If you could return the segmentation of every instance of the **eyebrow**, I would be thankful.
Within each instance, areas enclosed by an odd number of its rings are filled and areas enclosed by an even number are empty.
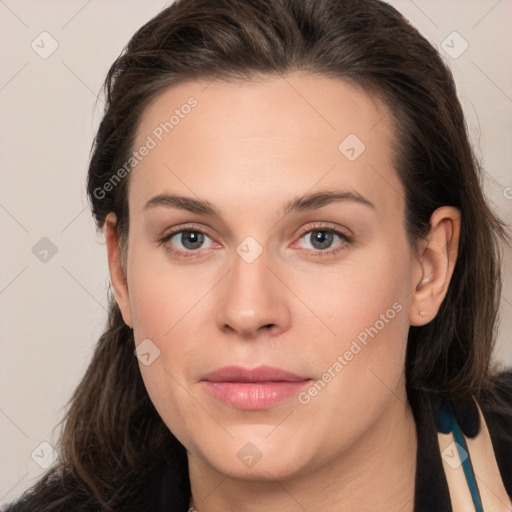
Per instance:
[[[295,212],[300,212],[314,210],[321,208],[334,202],[343,202],[348,201],[357,203],[375,209],[375,205],[356,191],[322,191],[301,196],[294,199],[287,203],[283,211],[283,215],[288,215]],[[210,202],[189,197],[177,195],[165,194],[159,194],[147,201],[144,207],[144,211],[150,210],[159,207],[171,208],[184,210],[194,213],[212,216],[220,216],[219,212]]]

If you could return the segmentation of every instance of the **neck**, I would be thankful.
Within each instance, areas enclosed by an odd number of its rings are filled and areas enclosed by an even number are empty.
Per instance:
[[[194,508],[199,512],[232,512],[242,510],[249,512],[259,512],[276,509],[282,512],[295,512],[299,510],[321,510],[325,512],[365,511],[394,512],[413,512],[414,499],[417,447],[416,427],[412,411],[407,402],[405,385],[399,395],[393,399],[383,416],[347,451],[314,473],[280,482],[272,480],[260,482],[239,480],[219,473],[189,453],[189,471]]]

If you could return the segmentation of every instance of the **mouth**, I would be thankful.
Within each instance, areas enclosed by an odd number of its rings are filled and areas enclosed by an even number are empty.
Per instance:
[[[201,380],[207,392],[215,398],[232,407],[240,409],[255,410],[267,409],[295,395],[313,380],[308,377],[304,377],[276,367],[262,366],[252,369],[247,369],[236,366],[228,366],[213,371],[203,376]]]

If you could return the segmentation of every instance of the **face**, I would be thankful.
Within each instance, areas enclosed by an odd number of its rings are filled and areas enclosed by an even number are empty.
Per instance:
[[[405,232],[404,191],[392,164],[392,126],[384,104],[344,82],[319,76],[292,74],[286,77],[250,82],[187,82],[168,89],[147,107],[138,129],[133,151],[138,151],[137,161],[129,176],[129,226],[126,297],[116,296],[126,321],[133,325],[142,376],[151,399],[166,425],[188,450],[190,458],[218,471],[249,479],[283,478],[304,475],[342,456],[382,419],[404,393],[404,361],[413,290],[423,274]]]

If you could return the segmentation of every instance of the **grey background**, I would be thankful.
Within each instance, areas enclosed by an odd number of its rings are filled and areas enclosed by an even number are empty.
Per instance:
[[[0,398],[0,504],[13,500],[43,473],[42,465],[50,462],[57,431],[52,431],[62,416],[63,408],[87,366],[94,346],[104,328],[106,317],[106,292],[109,281],[106,254],[102,236],[97,234],[86,201],[85,182],[90,146],[104,105],[95,99],[108,69],[134,31],[167,4],[160,1],[83,0],[57,1],[0,0],[0,48],[2,59],[0,74],[1,163],[0,218],[2,249],[0,256],[0,327],[1,337]],[[430,1],[394,0],[390,1],[442,52],[454,73],[473,141],[486,170],[486,193],[493,208],[508,225],[512,224],[512,173],[511,169],[512,113],[512,69],[510,64],[512,0]],[[506,366],[512,365],[512,258],[510,248],[504,254],[504,283],[501,330],[494,358]],[[50,55],[45,55],[58,43],[58,48]]]

